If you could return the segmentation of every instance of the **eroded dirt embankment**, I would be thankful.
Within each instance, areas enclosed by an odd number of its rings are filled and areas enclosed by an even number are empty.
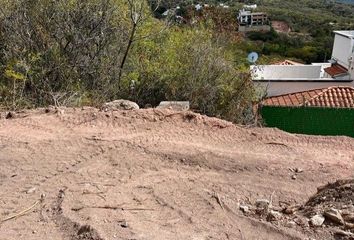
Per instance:
[[[317,187],[340,178],[354,177],[354,140],[346,137],[319,137],[288,134],[274,129],[246,129],[215,118],[211,118],[188,112],[184,113],[152,109],[147,110],[102,112],[92,108],[83,109],[35,110],[16,114],[15,118],[5,119],[3,112],[0,122],[0,219],[4,219],[29,207],[42,196],[44,200],[25,215],[14,218],[0,224],[0,239],[192,239],[334,239],[331,229],[325,227],[311,228],[302,226],[302,219],[294,220],[295,224],[279,224],[275,221],[249,216],[240,210],[240,205],[253,205],[260,199],[271,200],[272,206],[280,209],[285,207],[304,204],[317,191]]]

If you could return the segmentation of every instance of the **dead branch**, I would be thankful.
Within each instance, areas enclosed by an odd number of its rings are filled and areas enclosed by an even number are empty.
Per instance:
[[[265,144],[272,145],[277,145],[289,147],[289,146],[283,143],[275,142],[268,142]]]
[[[82,194],[85,195],[96,195],[105,201],[106,201],[106,198],[102,195],[106,193],[107,192],[101,192],[103,191],[99,192],[84,191],[83,192]]]
[[[44,198],[44,197],[41,196],[41,199],[38,200],[33,204],[29,207],[15,214],[5,218],[0,221],[0,225],[1,224],[7,221],[18,218],[19,217],[25,215],[31,211],[33,209],[40,203],[43,202]]]
[[[80,211],[86,208],[97,209],[104,209],[113,210],[130,211],[153,211],[156,209],[146,208],[130,208],[122,207],[125,203],[115,206],[111,206],[107,205],[103,206],[86,206],[74,207],[70,209],[73,211]]]
[[[213,196],[216,200],[217,202],[224,211],[224,207],[222,202],[218,194],[219,193],[214,193]]]

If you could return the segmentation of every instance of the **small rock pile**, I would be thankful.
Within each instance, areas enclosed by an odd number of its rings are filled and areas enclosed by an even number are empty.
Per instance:
[[[335,235],[336,235],[337,239],[354,239],[354,179],[349,180],[340,180],[334,183],[331,183],[318,189],[318,192],[303,205],[297,205],[282,207],[278,207],[272,206],[272,201],[265,199],[257,199],[254,204],[241,204],[239,207],[242,212],[247,216],[253,217],[270,222],[277,225],[292,228],[299,227],[307,229],[326,228]]]
[[[312,197],[308,201],[305,205],[306,207],[315,208],[325,208],[332,207],[341,208],[347,206],[353,206],[354,202],[354,179],[347,180],[339,180],[333,183],[328,184],[319,188],[317,193]]]
[[[330,227],[339,227],[340,231],[337,231],[337,234],[351,237],[351,239],[354,239],[354,179],[350,179],[348,180],[339,180],[333,183],[330,183],[322,187],[318,188],[318,192],[312,197],[308,201],[303,207],[301,211],[302,214],[310,218],[311,226],[321,226],[324,224]]]
[[[280,211],[283,209],[272,206],[272,202],[266,199],[258,199],[253,205],[241,204],[240,204],[239,208],[246,216],[250,216],[262,219],[265,219],[270,222],[276,222],[284,220],[284,217],[282,212]]]

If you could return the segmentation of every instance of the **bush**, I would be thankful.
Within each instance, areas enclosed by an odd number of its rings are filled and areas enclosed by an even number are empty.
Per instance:
[[[35,107],[49,105],[97,105],[109,100],[123,98],[134,100],[141,105],[150,104],[155,105],[164,100],[189,100],[194,109],[209,115],[223,117],[231,121],[245,122],[244,114],[249,112],[253,95],[253,90],[247,67],[235,53],[235,43],[220,38],[221,34],[214,32],[213,20],[205,26],[196,24],[193,28],[167,25],[163,22],[152,18],[148,8],[141,2],[141,10],[134,12],[137,5],[131,1],[125,2],[117,0],[89,0],[85,1],[73,0],[27,0],[14,2],[1,0],[0,1],[7,4],[0,21],[0,104],[9,108]],[[248,55],[241,51],[244,58]],[[205,24],[210,19],[203,19]]]
[[[71,1],[62,0],[56,1],[26,0],[16,2],[11,8],[7,15],[2,18],[0,27],[2,39],[1,53],[3,65],[3,71],[1,77],[3,85],[12,90],[12,102],[4,101],[7,106],[14,108],[22,105],[21,99],[32,105],[39,106],[49,104],[63,104],[76,101],[81,102],[82,96],[94,94],[96,90],[108,96],[113,85],[115,77],[113,73],[117,72],[117,59],[121,58],[123,48],[127,40],[122,33],[127,30],[120,12],[111,0],[103,1],[95,0],[81,1],[77,0]]]
[[[141,49],[145,49],[145,55],[140,55],[138,60],[131,63],[135,65],[135,71],[131,74],[132,78],[136,84],[134,93],[129,97],[133,100],[138,101],[141,106],[148,103],[156,105],[162,100],[185,100],[190,101],[193,108],[205,114],[222,117],[232,121],[241,122],[244,120],[243,114],[251,107],[251,102],[254,95],[251,81],[248,71],[248,67],[241,68],[233,60],[233,54],[218,44],[218,40],[212,41],[213,37],[212,32],[202,26],[192,28],[173,28],[166,32],[164,37],[148,42],[142,42],[135,50],[137,54],[142,53]]]

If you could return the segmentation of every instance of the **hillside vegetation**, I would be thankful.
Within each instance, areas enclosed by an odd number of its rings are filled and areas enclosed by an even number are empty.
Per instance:
[[[31,0],[21,1],[12,1],[0,0],[5,9],[1,13],[0,27],[1,31],[0,62],[0,103],[7,108],[18,108],[49,105],[98,105],[107,100],[125,98],[138,102],[141,107],[147,104],[155,105],[164,100],[190,100],[193,108],[210,115],[220,116],[235,121],[243,120],[253,97],[253,91],[245,63],[246,52],[236,57],[234,50],[228,48],[232,41],[225,36],[216,34],[212,27],[213,23],[199,23],[193,26],[180,26],[171,19],[159,20],[152,17],[151,6],[142,0],[122,1],[118,0],[58,1]],[[242,58],[241,63],[235,59]]]
[[[289,57],[294,57],[302,60],[308,63],[313,62],[321,62],[330,58],[333,44],[333,30],[343,30],[354,29],[354,6],[334,2],[336,1],[316,0],[310,0],[289,1],[274,0],[270,1],[259,1],[261,10],[269,13],[272,20],[282,20],[288,23],[294,32],[289,39],[294,41],[289,43],[287,38],[286,41],[272,41],[273,44],[269,45],[265,48],[266,52],[282,54]]]
[[[251,51],[258,51],[261,55],[259,63],[269,63],[287,58],[293,58],[303,62],[322,61],[330,57],[333,38],[331,33],[333,29],[348,29],[353,28],[354,7],[329,1],[252,1],[260,5],[259,10],[267,11],[272,19],[286,21],[295,32],[289,35],[279,34],[274,31],[267,33],[252,33],[245,37],[237,33],[236,12],[245,4],[237,1],[227,2],[229,7],[218,6],[220,2],[208,1],[209,6],[197,11],[191,1],[163,1],[158,4],[154,1],[136,0],[89,0],[85,1],[73,0],[26,0],[22,1],[0,0],[1,7],[0,16],[0,107],[7,109],[29,108],[50,105],[64,105],[75,106],[90,105],[97,106],[108,100],[123,98],[135,101],[141,106],[148,104],[154,106],[164,100],[189,100],[192,108],[204,114],[221,117],[231,121],[247,123],[252,119],[251,108],[252,102],[257,101],[259,94],[253,88],[248,71],[247,54]]]

